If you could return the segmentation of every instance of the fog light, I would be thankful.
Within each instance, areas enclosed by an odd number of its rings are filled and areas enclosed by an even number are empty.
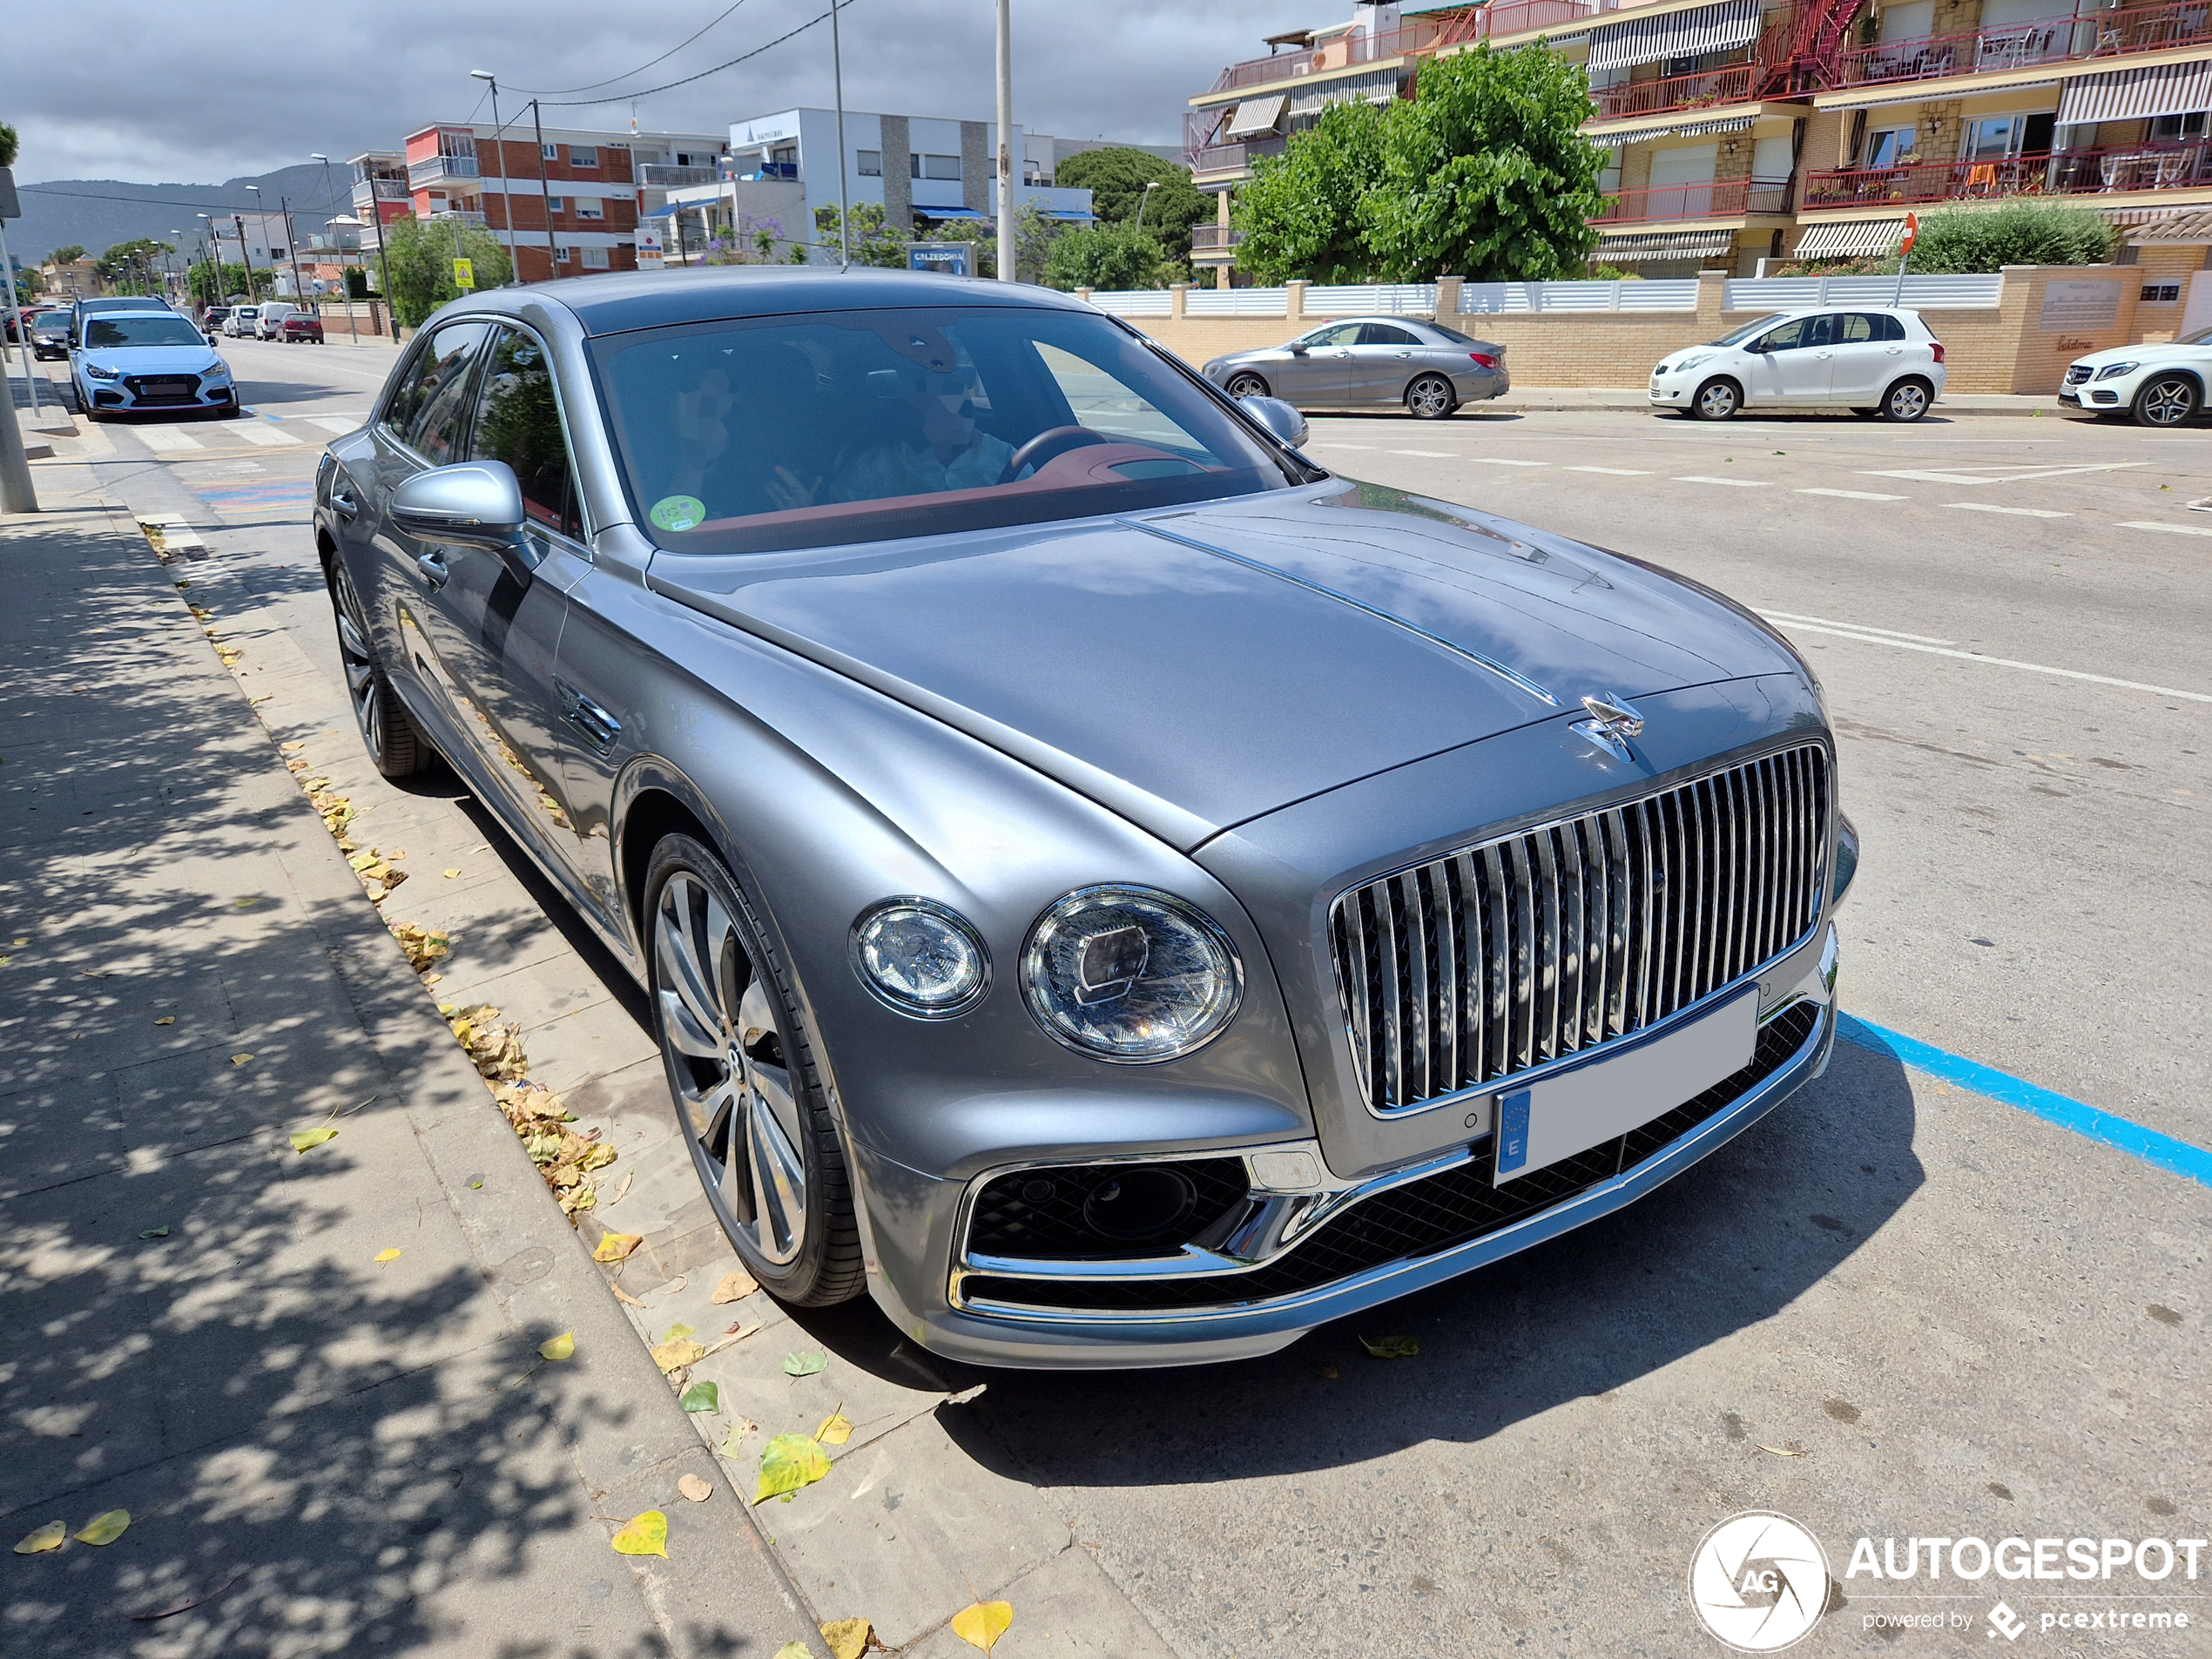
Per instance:
[[[1151,1240],[1169,1235],[1187,1221],[1196,1206],[1197,1187],[1188,1176],[1170,1166],[1151,1165],[1121,1170],[1092,1190],[1083,1206],[1085,1224],[1104,1238],[1126,1242]]]

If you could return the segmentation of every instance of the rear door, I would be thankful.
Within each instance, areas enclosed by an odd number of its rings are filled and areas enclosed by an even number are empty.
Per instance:
[[[1352,363],[1347,387],[1347,401],[1356,403],[1396,403],[1420,368],[1414,360],[1424,343],[1406,327],[1391,323],[1368,322],[1361,324],[1358,344],[1351,349]]]
[[[1831,393],[1834,401],[1856,406],[1876,404],[1887,386],[1905,367],[1908,346],[1902,320],[1892,313],[1842,313],[1836,317]]]

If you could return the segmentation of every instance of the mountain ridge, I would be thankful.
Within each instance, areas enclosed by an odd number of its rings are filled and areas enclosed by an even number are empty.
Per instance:
[[[340,194],[333,203],[321,164],[310,162],[214,184],[169,183],[154,185],[110,179],[57,179],[17,185],[24,215],[6,226],[11,252],[24,266],[37,266],[57,246],[79,243],[95,258],[117,243],[145,238],[172,243],[189,255],[203,232],[197,213],[224,214],[278,210],[280,200],[289,200],[295,234],[302,240],[320,232],[328,217],[350,212],[350,170],[334,161],[328,182]],[[260,202],[246,187],[260,186]]]

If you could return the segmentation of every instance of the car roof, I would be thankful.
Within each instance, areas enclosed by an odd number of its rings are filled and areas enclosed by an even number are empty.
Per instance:
[[[489,293],[455,304],[454,309],[520,312],[521,299],[558,303],[577,317],[587,334],[597,336],[664,326],[738,318],[840,310],[955,305],[1089,309],[1073,296],[1028,285],[952,277],[934,273],[862,267],[840,272],[828,267],[743,266],[619,273],[566,279]]]
[[[144,296],[124,296],[80,299],[75,302],[77,308],[87,311],[101,309],[148,309],[173,310],[165,300]]]

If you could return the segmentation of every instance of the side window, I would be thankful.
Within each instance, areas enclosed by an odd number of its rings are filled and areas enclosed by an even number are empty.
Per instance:
[[[580,509],[545,347],[532,334],[504,327],[491,347],[480,388],[468,458],[503,462],[516,472],[529,522],[575,539],[583,537]]]
[[[1885,313],[1877,314],[1874,319],[1880,326],[1878,337],[1884,341],[1900,341],[1908,338],[1901,319],[1893,314]]]
[[[1778,326],[1751,344],[1749,349],[1754,353],[1765,354],[1796,349],[1804,346],[1808,319],[1797,318]]]
[[[1395,326],[1375,323],[1367,323],[1361,326],[1359,344],[1366,346],[1412,347],[1421,343],[1409,330]]]
[[[438,328],[413,362],[388,408],[382,424],[396,438],[423,454],[435,467],[458,458],[455,451],[467,408],[466,395],[470,370],[490,331],[489,324],[459,321]]]
[[[1322,328],[1305,336],[1300,342],[1310,347],[1349,347],[1358,343],[1361,325],[1355,323],[1346,323]]]
[[[1840,345],[1872,342],[1882,337],[1879,317],[1865,314],[1844,314],[1838,317],[1835,343]]]

